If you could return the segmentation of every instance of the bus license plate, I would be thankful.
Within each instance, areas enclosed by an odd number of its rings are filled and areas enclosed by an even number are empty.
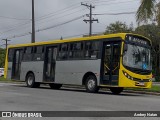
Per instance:
[[[145,84],[141,82],[139,84],[140,86],[144,86]]]
[[[135,84],[138,86],[145,86],[144,82],[139,82]]]

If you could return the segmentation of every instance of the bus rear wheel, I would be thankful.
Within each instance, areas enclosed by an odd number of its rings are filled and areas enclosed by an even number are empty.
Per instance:
[[[123,90],[125,88],[121,87],[111,87],[110,90],[113,94],[120,94]]]
[[[62,86],[62,84],[58,84],[50,83],[49,85],[51,89],[60,89]]]
[[[35,77],[33,73],[29,73],[26,78],[26,81],[27,87],[34,88],[36,88],[40,86],[40,83],[36,82],[35,81]]]
[[[99,88],[97,85],[97,80],[95,76],[91,75],[89,75],[86,80],[85,85],[87,92],[91,93],[95,93],[98,92]]]

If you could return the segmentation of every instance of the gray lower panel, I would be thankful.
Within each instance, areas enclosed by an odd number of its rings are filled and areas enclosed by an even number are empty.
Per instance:
[[[32,71],[34,73],[35,77],[35,81],[38,82],[42,82],[43,80],[43,69],[44,63],[45,62],[41,61],[32,62],[34,61],[30,62],[22,62],[21,65],[21,69],[20,80],[23,80],[24,81],[26,76],[29,71]]]
[[[101,60],[79,60],[81,61],[75,60],[71,60],[73,61],[56,61],[56,65],[55,80],[56,83],[69,84],[83,85],[82,84],[82,79],[85,74],[85,73],[90,72],[91,72],[95,73],[100,74],[100,68]],[[99,76],[97,77],[98,83],[99,86]]]

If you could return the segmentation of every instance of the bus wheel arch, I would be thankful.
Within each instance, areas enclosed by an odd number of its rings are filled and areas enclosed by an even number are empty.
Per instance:
[[[97,82],[97,78],[94,73],[90,72],[87,72],[83,77],[82,81],[82,85],[85,85],[87,92],[93,93],[98,92],[99,88],[97,84],[98,80]]]
[[[36,82],[35,81],[35,76],[33,72],[32,71],[28,71],[30,72],[27,72],[25,79],[27,86],[28,87],[32,88],[36,88],[40,86],[40,83]]]

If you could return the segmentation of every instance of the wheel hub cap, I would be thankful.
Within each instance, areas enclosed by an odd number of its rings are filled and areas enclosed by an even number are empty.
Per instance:
[[[28,84],[31,85],[32,85],[33,81],[33,79],[34,78],[30,77],[28,79]]]
[[[89,89],[93,89],[95,86],[95,81],[91,79],[91,80],[88,81],[88,87]]]

